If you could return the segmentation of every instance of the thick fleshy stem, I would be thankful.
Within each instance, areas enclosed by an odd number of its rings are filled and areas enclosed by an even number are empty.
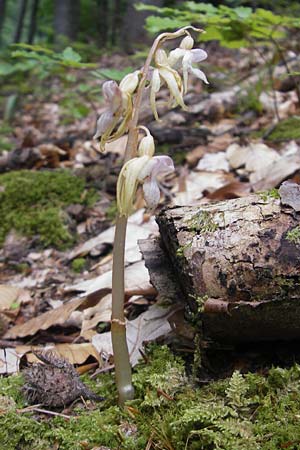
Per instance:
[[[118,215],[116,221],[113,258],[112,287],[112,307],[111,330],[114,359],[116,381],[119,398],[119,405],[122,407],[127,400],[133,399],[134,395],[134,388],[132,382],[132,374],[126,336],[126,326],[124,312],[124,299],[125,295],[124,282],[124,262],[125,246],[127,223],[127,217]],[[199,32],[203,31],[191,26],[189,26],[172,33],[164,33],[158,36],[153,43],[143,68],[140,82],[137,91],[133,107],[133,116],[129,126],[128,138],[124,158],[124,163],[136,156],[138,144],[138,121],[143,91],[145,87],[151,62],[159,46],[166,40],[174,39],[187,33],[187,28]]]

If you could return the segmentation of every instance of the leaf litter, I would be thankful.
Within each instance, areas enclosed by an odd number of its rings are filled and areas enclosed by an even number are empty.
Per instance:
[[[70,124],[62,124],[58,102],[51,100],[38,105],[28,103],[23,113],[16,117],[14,150],[4,153],[0,161],[0,171],[29,168],[33,170],[66,168],[84,176],[87,184],[94,187],[100,196],[83,217],[72,208],[72,213],[66,213],[67,221],[79,233],[79,242],[69,250],[41,250],[33,240],[24,243],[19,267],[16,267],[13,249],[2,250],[0,254],[1,273],[0,282],[9,288],[9,295],[2,290],[0,305],[16,306],[17,316],[11,316],[7,331],[0,337],[3,341],[0,356],[0,373],[7,374],[17,373],[22,365],[35,362],[34,349],[50,349],[76,366],[99,365],[100,370],[113,366],[109,327],[111,311],[111,255],[114,231],[113,218],[107,219],[106,212],[115,198],[115,186],[125,141],[110,144],[107,155],[99,156],[91,139],[94,130],[96,111]],[[254,134],[265,126],[265,136],[274,125],[274,103],[271,94],[259,95],[263,114],[251,111],[238,112],[239,95],[245,88],[234,87],[221,92],[205,94],[197,87],[189,95],[190,114],[181,114],[175,110],[164,115],[165,107],[160,108],[160,114],[165,123],[155,138],[164,145],[161,153],[178,154],[177,174],[162,181],[164,195],[161,204],[194,204],[243,196],[251,192],[279,187],[284,180],[289,179],[299,187],[300,175],[299,140],[288,139],[284,142],[270,141]],[[126,305],[128,338],[133,366],[141,357],[145,342],[169,336],[172,329],[169,322],[174,306],[161,306],[152,287],[136,241],[158,233],[154,217],[148,217],[141,205],[141,209],[130,220],[126,250]],[[299,113],[296,97],[293,91],[284,94],[275,93],[281,120]],[[281,190],[283,203],[298,206],[298,188],[284,192],[284,185]],[[83,268],[79,274],[72,271],[72,262],[82,258]],[[15,295],[21,289],[27,288],[27,300],[23,303]],[[142,115],[150,127],[152,119],[146,109]],[[160,133],[176,128],[176,138],[169,132],[161,137]],[[202,132],[194,138],[191,130],[199,130],[199,122]],[[136,295],[141,303],[132,301]],[[100,251],[92,253],[96,246]],[[16,151],[19,145],[23,152]],[[10,242],[18,243],[13,237]],[[181,314],[178,322],[183,322]]]

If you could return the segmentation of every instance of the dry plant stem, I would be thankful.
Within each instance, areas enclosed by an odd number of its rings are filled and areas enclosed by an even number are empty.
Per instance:
[[[116,222],[113,256],[112,285],[112,319],[111,330],[114,359],[116,381],[119,397],[119,405],[123,406],[126,401],[134,398],[134,389],[132,383],[132,375],[126,336],[126,329],[124,313],[124,257],[127,222],[127,217],[118,215]],[[187,29],[191,29],[198,32],[203,31],[193,27],[189,26],[172,33],[164,33],[156,38],[151,48],[142,71],[141,79],[138,88],[133,107],[133,116],[129,128],[128,137],[124,159],[124,163],[136,156],[138,143],[138,122],[142,96],[146,83],[151,62],[158,47],[166,40],[177,38],[185,34]]]

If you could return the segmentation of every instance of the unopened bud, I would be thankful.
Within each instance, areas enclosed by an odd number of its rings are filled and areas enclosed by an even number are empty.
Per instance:
[[[190,36],[188,35],[182,40],[180,44],[180,48],[186,50],[191,50],[193,48],[194,44],[194,39]]]
[[[154,141],[153,137],[149,134],[150,135],[145,136],[140,142],[138,150],[138,154],[139,156],[143,156],[146,155],[151,157],[153,156],[155,152],[155,148]]]
[[[131,73],[125,76],[120,83],[119,87],[123,93],[132,94],[133,94],[137,87],[139,82],[139,71],[135,71],[134,73]]]

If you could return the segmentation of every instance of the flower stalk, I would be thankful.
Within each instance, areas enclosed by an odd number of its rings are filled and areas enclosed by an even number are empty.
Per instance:
[[[159,186],[156,179],[158,175],[175,171],[174,164],[169,156],[154,156],[154,141],[148,129],[138,125],[139,115],[143,93],[149,80],[150,88],[150,102],[155,118],[158,119],[155,102],[155,97],[162,83],[166,84],[175,103],[186,109],[183,99],[183,92],[187,85],[187,72],[191,72],[206,82],[206,76],[199,70],[192,67],[192,63],[205,59],[205,52],[201,50],[201,57],[192,48],[193,40],[188,30],[191,29],[197,32],[203,31],[189,26],[172,33],[163,33],[155,39],[142,69],[126,76],[118,86],[113,82],[106,82],[103,86],[104,96],[109,107],[98,120],[95,138],[100,140],[100,150],[104,149],[105,143],[116,139],[128,131],[128,136],[124,159],[124,164],[119,176],[117,188],[117,195],[118,215],[116,220],[113,256],[112,291],[112,306],[111,329],[116,381],[120,406],[134,397],[134,388],[132,382],[130,359],[126,337],[126,325],[124,311],[124,263],[127,222],[128,216],[132,213],[136,191],[139,184],[143,186],[144,198],[149,208],[153,210],[157,206],[160,196]],[[166,40],[174,39],[183,36],[190,37],[188,45],[183,41],[183,45],[171,59],[161,47]],[[184,84],[174,65],[182,60],[184,75]],[[146,136],[139,142],[139,130],[145,131]],[[151,64],[153,59],[155,66],[150,80]]]

